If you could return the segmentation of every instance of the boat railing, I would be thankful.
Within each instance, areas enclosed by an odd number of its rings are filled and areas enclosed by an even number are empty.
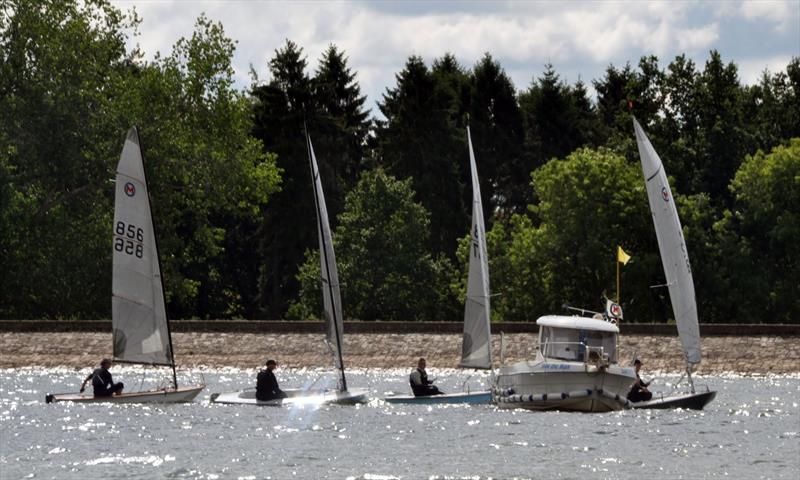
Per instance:
[[[586,345],[584,353],[584,363],[597,365],[598,366],[607,366],[610,362],[610,358],[609,354],[605,353],[604,347],[600,346],[590,346]]]

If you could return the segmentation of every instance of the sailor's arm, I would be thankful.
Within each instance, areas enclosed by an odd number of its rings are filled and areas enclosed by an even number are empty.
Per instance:
[[[79,391],[82,393],[85,391],[85,387],[88,382],[93,379],[93,373],[90,373],[84,380],[82,383]]]

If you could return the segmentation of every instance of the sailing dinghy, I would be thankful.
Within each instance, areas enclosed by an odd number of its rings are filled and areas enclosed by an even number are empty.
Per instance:
[[[467,136],[469,148],[473,201],[470,255],[464,318],[464,329],[462,341],[462,358],[459,364],[460,368],[485,369],[492,369],[490,314],[490,298],[488,258],[480,188],[469,127],[467,127]],[[390,396],[383,399],[390,403],[447,404],[465,403],[470,404],[491,403],[491,389],[480,391],[451,393],[427,396]]]
[[[275,406],[288,404],[301,405],[346,404],[367,403],[368,397],[366,389],[348,389],[342,355],[343,331],[343,321],[338,274],[327,211],[318,167],[310,137],[306,134],[307,144],[315,198],[320,255],[322,289],[326,327],[326,342],[334,358],[334,363],[340,374],[337,389],[283,389],[288,398],[263,401],[255,399],[255,389],[211,395],[211,401],[217,403],[263,405]]]
[[[112,301],[113,357],[114,362],[168,367],[172,367],[172,385],[161,389],[133,392],[125,392],[119,395],[96,397],[90,394],[69,393],[47,395],[46,403],[62,401],[86,402],[139,403],[158,402],[162,403],[191,402],[206,385],[178,386],[169,322],[166,313],[160,264],[140,144],[137,130],[134,126],[128,132],[117,169],[115,193],[115,214],[113,232],[113,270]]]
[[[688,254],[677,210],[662,162],[635,117],[633,123],[644,177],[667,285],[686,364],[685,374],[687,378],[690,391],[677,394],[658,395],[654,394],[652,400],[632,403],[633,408],[680,408],[701,409],[715,398],[716,392],[708,389],[704,392],[696,392],[692,376],[692,370],[701,360],[700,336],[693,280]]]

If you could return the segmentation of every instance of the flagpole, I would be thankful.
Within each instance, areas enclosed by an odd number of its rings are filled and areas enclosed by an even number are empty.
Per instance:
[[[620,297],[621,299],[620,290],[620,268],[619,253],[617,253],[616,268],[616,277],[617,303],[620,304]]]

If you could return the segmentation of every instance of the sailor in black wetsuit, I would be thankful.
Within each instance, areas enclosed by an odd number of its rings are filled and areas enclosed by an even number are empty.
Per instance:
[[[410,375],[409,379],[412,390],[415,396],[427,396],[444,394],[437,387],[432,385],[433,381],[428,379],[425,369],[426,365],[426,361],[424,358],[420,358],[418,362],[418,367]]]
[[[288,396],[279,388],[278,383],[273,371],[277,366],[276,360],[268,360],[266,363],[266,370],[261,370],[257,376],[256,399],[262,401],[266,401],[285,398]]]
[[[94,392],[94,396],[98,397],[107,396],[111,396],[117,394],[122,393],[124,386],[123,382],[114,383],[111,373],[108,370],[112,363],[110,359],[104,358],[101,362],[100,367],[94,370],[83,382],[79,391],[83,394],[87,382],[91,379]]]
[[[627,396],[627,399],[632,402],[637,402],[648,401],[652,399],[652,394],[647,388],[651,382],[645,382],[640,378],[639,373],[642,363],[639,359],[635,359],[634,364],[637,379]]]

